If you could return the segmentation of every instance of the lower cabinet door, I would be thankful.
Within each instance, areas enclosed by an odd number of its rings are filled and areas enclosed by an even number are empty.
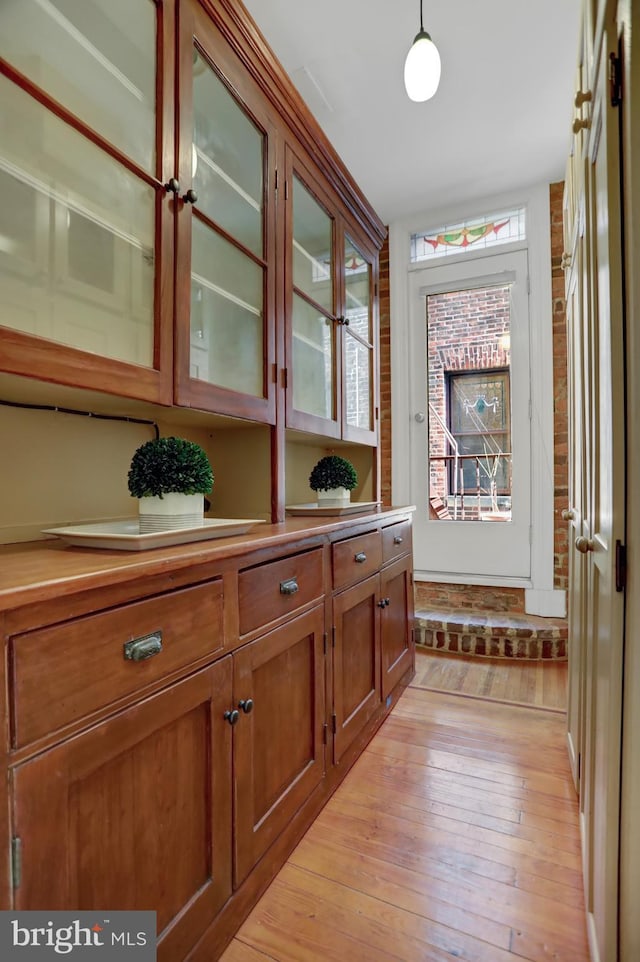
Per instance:
[[[257,861],[287,825],[324,776],[324,606],[319,606],[234,652],[234,703],[239,712],[239,718],[233,729],[235,853],[234,884],[239,886]]]
[[[231,698],[231,655],[75,737],[12,769],[14,832],[21,840],[22,876],[14,897],[15,909],[156,910],[159,960],[166,962],[182,960],[231,893],[231,770],[232,730],[223,717]]]
[[[334,624],[333,675],[333,705],[334,763],[338,763],[348,748],[380,704],[380,658],[379,577],[377,574],[335,596],[333,602]]]
[[[408,669],[414,665],[413,610],[411,577],[412,567],[412,557],[408,556],[392,564],[381,573],[381,599],[385,604],[381,611],[382,699],[387,697]]]

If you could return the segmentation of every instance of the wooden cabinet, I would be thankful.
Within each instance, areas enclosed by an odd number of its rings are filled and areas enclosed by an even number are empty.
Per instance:
[[[404,521],[337,542],[332,547],[333,569],[333,640],[332,681],[333,703],[332,726],[333,736],[333,762],[338,764],[383,700],[387,698],[399,682],[414,666],[412,557],[410,521]]]
[[[377,373],[375,294],[377,279],[377,253],[355,228],[349,225],[335,200],[304,163],[288,150],[286,173],[287,194],[286,225],[287,257],[285,271],[287,325],[286,338],[287,395],[286,402],[286,425],[327,436],[376,445]]]
[[[322,781],[324,774],[324,607],[318,606],[234,652],[234,705],[238,706],[239,718],[233,729],[234,751],[234,812],[235,816],[234,885],[241,883],[256,862],[291,820],[303,803]]]
[[[183,958],[231,893],[231,729],[223,718],[231,698],[231,655],[209,667],[16,766],[11,771],[14,838],[19,839],[21,874],[14,896],[15,909],[103,909],[108,906],[156,910],[160,960],[172,962]]]
[[[6,694],[0,702],[0,720],[6,760],[0,809],[10,813],[10,833],[0,835],[0,858],[12,867],[5,909],[152,909],[157,912],[160,962],[216,959],[248,910],[342,778],[409,679],[412,671],[411,522],[408,513],[392,509],[356,519],[313,519],[306,527],[294,521],[219,543],[159,549],[140,559],[41,545],[0,549],[0,627],[3,635]]]

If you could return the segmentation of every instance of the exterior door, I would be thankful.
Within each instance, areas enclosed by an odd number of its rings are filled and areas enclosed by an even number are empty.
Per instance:
[[[622,243],[620,201],[619,108],[611,105],[608,71],[610,54],[618,48],[614,30],[604,32],[598,75],[596,79],[588,155],[592,188],[590,208],[592,305],[588,318],[591,340],[588,375],[593,386],[589,416],[593,429],[590,447],[591,494],[586,535],[575,544],[588,558],[588,587],[585,713],[586,739],[581,790],[583,816],[585,891],[592,962],[608,962],[617,958],[620,775],[622,676],[624,628],[624,593],[616,582],[616,548],[624,543],[625,514],[624,381],[622,273]]]
[[[530,575],[531,469],[528,273],[526,250],[469,259],[413,272],[410,277],[412,314],[410,331],[413,419],[411,447],[411,501],[418,505],[414,520],[414,556],[416,571],[438,575],[528,579]],[[469,304],[483,317],[463,345],[463,329],[470,329]],[[452,311],[448,300],[457,301]]]

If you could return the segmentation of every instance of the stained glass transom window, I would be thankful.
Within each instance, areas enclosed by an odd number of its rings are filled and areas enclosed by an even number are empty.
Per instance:
[[[453,225],[446,225],[434,230],[420,231],[411,235],[410,262],[416,262],[490,248],[526,239],[525,207],[469,219]]]

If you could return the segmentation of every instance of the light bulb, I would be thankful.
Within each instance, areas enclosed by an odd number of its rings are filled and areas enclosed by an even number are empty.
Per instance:
[[[428,100],[437,92],[441,73],[441,60],[437,48],[426,31],[421,30],[417,35],[407,55],[404,70],[404,81],[407,94],[412,101],[421,102]]]

